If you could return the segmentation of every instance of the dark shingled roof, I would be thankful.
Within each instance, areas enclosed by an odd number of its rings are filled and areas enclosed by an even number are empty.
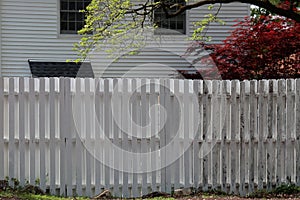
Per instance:
[[[94,74],[90,62],[58,62],[46,61],[32,60],[28,60],[28,61],[32,75],[32,77],[71,77],[75,78],[76,77],[80,77],[84,78],[85,77],[94,78]]]

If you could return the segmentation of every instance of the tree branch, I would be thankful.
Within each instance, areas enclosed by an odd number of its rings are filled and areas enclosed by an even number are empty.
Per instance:
[[[167,9],[163,7],[166,13],[166,18],[171,18],[180,14],[188,10],[210,4],[214,4],[221,3],[226,4],[236,2],[244,3],[248,4],[252,4],[262,8],[264,8],[274,13],[294,20],[298,22],[300,22],[300,14],[297,14],[297,13],[290,10],[286,10],[281,8],[279,8],[272,4],[268,1],[256,0],[202,0],[195,3],[181,6],[176,12],[171,13],[167,12]]]

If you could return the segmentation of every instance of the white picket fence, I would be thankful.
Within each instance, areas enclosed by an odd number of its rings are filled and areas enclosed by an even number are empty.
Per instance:
[[[80,79],[58,78],[43,79],[15,78],[0,78],[0,180],[6,177],[19,179],[21,183],[39,184],[42,190],[49,190],[52,194],[90,196],[100,193],[104,189],[110,189],[114,196],[135,197],[154,191],[170,192],[175,189],[183,187],[192,187],[203,190],[218,189],[226,192],[244,195],[258,189],[265,188],[269,189],[284,183],[294,183],[300,186],[300,80],[224,81],[209,81],[142,79]]]

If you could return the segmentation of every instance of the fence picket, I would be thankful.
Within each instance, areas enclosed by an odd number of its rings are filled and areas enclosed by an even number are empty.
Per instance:
[[[95,106],[94,104],[95,110],[95,131],[95,193],[96,195],[100,194],[102,186],[101,178],[99,178],[103,176],[102,168],[103,166],[101,162],[102,143],[103,131],[103,114],[104,116],[103,106],[104,102],[103,101],[103,80],[101,79],[96,79],[95,82]]]
[[[121,122],[121,117],[123,118],[122,114],[123,114],[121,102],[119,99],[122,98],[120,94],[120,87],[119,80],[114,78],[113,83],[113,87],[114,85],[113,92],[114,90],[112,101],[113,105],[112,108],[119,112],[116,116],[116,112],[113,113],[113,145],[115,145],[115,147],[121,147],[120,138],[120,134],[122,134],[122,138],[127,133],[120,133],[122,127],[118,127],[121,125],[116,122]],[[113,195],[116,196],[120,196],[119,173],[118,169],[114,169],[113,181],[114,185],[113,190]],[[118,161],[121,160],[116,152],[112,152],[114,153],[113,157],[114,157],[113,163],[114,161],[114,166],[118,166],[122,163]]]
[[[212,171],[213,171],[212,175],[213,181],[212,183],[217,190],[221,189],[221,170],[222,162],[221,155],[222,157],[221,150],[221,136],[222,138],[221,131],[221,115],[220,117],[221,109],[221,93],[222,89],[221,84],[218,84],[218,80],[217,82],[216,80],[212,82],[212,112],[212,120],[211,122],[213,131],[212,136],[213,143],[214,145],[212,151],[213,155],[212,160],[213,158],[212,164],[213,162]]]
[[[225,185],[224,191],[228,192],[229,194],[231,182],[231,143],[232,134],[231,131],[231,98],[230,100],[231,92],[231,82],[229,81],[224,81],[224,89],[223,89],[225,97],[224,102],[225,100],[224,106],[225,104],[225,110],[224,108],[225,114],[226,114],[224,123],[225,139],[224,138],[225,146],[225,160],[226,164],[225,165],[226,167],[224,171],[226,171],[223,173],[226,173],[225,182],[224,181]]]
[[[124,79],[126,80],[122,80],[123,88],[120,88],[119,92],[121,101],[123,102],[120,102],[120,110],[122,113],[122,119],[119,120],[122,122],[121,127],[123,131],[121,132],[122,134],[120,138],[121,140],[122,138],[122,151],[124,151],[123,162],[123,168],[128,169],[130,165],[131,160],[126,159],[125,154],[126,150],[128,152],[130,151],[129,142],[129,136],[127,132],[125,131],[128,131],[128,125],[131,121],[129,116],[127,116],[127,115],[129,108],[127,102],[129,102],[128,91],[129,87],[129,79]],[[122,173],[123,178],[122,189],[122,193],[123,197],[130,197],[129,184],[129,176],[130,172],[124,171]],[[123,90],[125,94],[121,95],[121,94]]]
[[[18,129],[19,135],[19,147],[20,151],[19,160],[19,166],[20,164],[19,170],[20,184],[23,185],[25,184],[25,165],[26,167],[25,157],[25,115],[24,117],[25,111],[25,97],[24,78],[20,78],[19,83],[19,96],[18,100],[19,106],[19,113],[18,111],[19,120],[18,118],[19,124],[19,131]]]
[[[160,189],[162,191],[166,191],[166,168],[166,150],[165,148],[162,148],[161,152],[160,150],[161,156],[161,164],[160,162],[161,170],[161,177],[160,184],[161,182]],[[162,109],[160,109],[160,111],[159,115],[161,116],[160,118],[159,125],[163,127],[160,132],[159,134],[160,136],[160,145],[161,147],[165,147],[166,143],[166,128],[164,122],[166,122],[167,117],[164,113]],[[159,94],[160,92],[160,103],[161,107],[166,108],[165,103],[166,93],[165,95],[166,89],[166,84],[165,80],[160,80],[159,86],[160,84],[160,89]]]
[[[55,82],[55,78],[50,78],[50,82],[49,99],[49,118],[50,122],[49,126],[50,130],[50,142],[49,146],[50,150],[50,172],[49,176],[50,180],[50,193],[54,195],[55,193],[56,195],[56,173],[57,175],[56,166],[56,159],[57,159],[56,155],[57,139],[56,134],[57,128],[56,130],[57,125],[57,121],[56,116],[57,118],[56,99]]]
[[[147,129],[145,129],[145,128],[148,124],[147,116],[149,116],[149,111],[147,102],[146,85],[146,79],[142,79],[141,82],[141,121],[140,125],[142,129],[141,136],[141,153],[146,153],[150,150],[148,148],[147,135]],[[142,188],[142,195],[146,195],[148,192],[147,177],[147,161],[145,156],[142,156],[141,159],[141,166],[143,170],[146,170],[142,172],[142,184],[141,182]]]
[[[295,149],[295,140],[296,142],[295,133],[295,104],[295,84],[293,79],[288,79],[287,82],[287,91],[286,96],[287,94],[286,101],[286,113],[288,113],[286,116],[286,123],[287,121],[286,127],[287,141],[286,156],[287,156],[286,163],[287,161],[286,170],[286,176],[288,180],[291,184],[296,182],[295,169],[295,153],[294,155]]]
[[[92,101],[93,95],[92,88],[92,79],[87,78],[84,83],[85,89],[84,87],[85,95],[84,102],[85,108],[85,112],[86,116],[85,121],[85,157],[86,167],[85,171],[86,175],[86,195],[91,197],[92,193],[92,184],[93,158],[93,152],[92,131],[92,126],[93,128],[92,121],[92,114],[94,110],[94,105]]]
[[[296,160],[296,164],[295,168],[296,172],[296,184],[299,185],[300,185],[300,149],[300,113],[300,80],[298,79],[297,78],[295,85],[296,89],[295,90],[296,95],[295,98],[296,106],[295,110],[296,114],[296,123],[295,121],[296,136],[295,134],[296,140],[295,144],[296,146],[296,154],[295,156]]]
[[[241,159],[240,166],[241,164],[240,170],[241,180],[241,184],[239,193],[243,195],[247,194],[248,192],[249,180],[249,150],[250,139],[249,126],[249,118],[250,120],[249,111],[249,96],[250,88],[249,81],[245,81],[241,82],[241,134],[241,141],[242,139],[241,146]]]
[[[195,95],[195,98],[193,102],[194,107],[193,107],[194,131],[193,129],[194,134],[194,138],[192,143],[193,147],[192,157],[193,163],[192,162],[193,168],[192,175],[193,173],[192,182],[194,187],[198,189],[200,181],[199,180],[202,175],[200,172],[201,166],[200,168],[200,163],[199,161],[201,160],[199,154],[200,148],[200,144],[202,141],[200,140],[202,133],[202,121],[200,122],[201,116],[203,111],[202,110],[201,103],[202,105],[201,91],[202,85],[202,81],[194,81],[193,84],[193,95]],[[176,183],[175,179],[174,181],[174,185]],[[176,108],[175,104],[174,103],[174,108]],[[176,90],[176,87],[173,89]],[[176,173],[175,176],[176,178]]]
[[[240,137],[239,133],[240,117],[239,96],[239,82],[237,81],[232,81],[231,88],[232,95],[231,96],[232,100],[231,109],[231,138],[231,192],[236,193],[240,185],[239,173],[239,169],[240,149],[238,148],[240,144]]]
[[[77,130],[76,139],[75,138],[76,151],[75,149],[76,157],[76,170],[76,178],[75,183],[76,181],[76,190],[77,194],[81,196],[83,195],[83,191],[82,187],[83,183],[83,174],[82,176],[83,168],[82,170],[83,164],[83,159],[82,154],[83,156],[83,151],[82,136],[83,138],[82,133],[83,129],[81,124],[77,121],[80,119],[76,120],[75,121],[75,126]],[[75,118],[77,118],[77,114],[78,110],[82,111],[82,106],[78,107],[76,106],[79,106],[77,102],[78,99],[82,100],[81,89],[81,79],[76,79],[75,82],[75,92],[72,104],[72,109],[76,109],[75,113]]]
[[[16,165],[14,164],[16,161],[15,154],[15,149],[18,150],[15,144],[16,141],[14,140],[16,139],[15,134],[15,127],[16,123],[15,116],[16,101],[15,96],[15,82],[14,78],[9,78],[9,92],[8,96],[9,110],[9,137],[8,146],[9,152],[8,157],[9,161],[9,177],[12,178],[17,178],[16,168],[17,164],[16,162]],[[13,181],[14,180],[10,179],[10,182],[13,186]]]
[[[257,96],[258,98],[257,89],[257,81],[251,80],[253,81],[250,81],[250,127],[250,135],[252,139],[251,144],[252,148],[251,149],[250,156],[252,161],[250,171],[250,178],[254,180],[250,186],[252,190],[253,190],[257,189],[258,185],[258,150],[257,152],[259,139],[258,136],[258,118],[257,120],[258,113],[257,109],[258,107],[258,103]]]
[[[164,97],[165,95],[164,102],[164,106],[166,110],[166,114],[165,131],[165,146],[162,147],[167,149],[165,151],[164,149],[166,162],[165,163],[165,190],[167,193],[171,193],[171,180],[172,176],[171,172],[172,168],[171,162],[173,158],[173,154],[171,154],[171,146],[173,133],[171,131],[172,124],[172,119],[174,119],[174,117],[171,113],[173,108],[171,102],[172,102],[171,91],[171,80],[165,80],[165,85]]]
[[[270,188],[274,188],[272,187],[276,185],[276,166],[277,164],[276,149],[272,147],[276,145],[277,135],[277,97],[278,93],[277,84],[277,80],[271,80],[269,83],[269,95],[268,100],[269,104],[268,109],[269,110],[268,115],[268,129],[269,127],[267,139],[268,137],[267,150],[268,154],[267,161],[267,173],[269,177],[267,179],[269,183],[267,187]]]
[[[39,161],[40,161],[39,166],[40,174],[39,172],[40,186],[43,191],[46,187],[46,168],[45,161],[46,163],[45,152],[45,144],[46,146],[45,137],[45,105],[46,101],[45,92],[45,80],[46,79],[42,78],[39,83],[40,83],[39,98],[39,106],[38,110],[39,114],[39,130],[38,143],[40,152],[40,156]]]
[[[183,143],[182,143],[184,136],[184,121],[183,117],[185,113],[184,105],[180,107],[184,101],[183,94],[183,90],[182,92],[184,82],[180,80],[173,80],[170,85],[170,92],[169,94],[171,98],[171,105],[169,108],[169,115],[171,115],[170,126],[170,138],[167,140],[171,140],[171,144],[168,149],[171,155],[169,156],[172,160],[171,171],[172,169],[172,175],[171,184],[174,189],[175,190],[183,187],[184,183],[184,174],[183,169],[184,163],[184,152],[182,152]]]
[[[104,134],[105,140],[106,140],[110,141],[111,123],[111,102],[110,83],[110,79],[105,79],[104,82],[104,104],[106,105],[104,108],[104,115],[106,116],[104,119]],[[105,189],[110,189],[110,171],[109,167],[105,165],[104,168],[104,177]],[[105,163],[109,163],[110,161],[110,157],[111,157],[109,149],[110,149],[106,141],[104,144],[104,161]]]
[[[278,103],[278,144],[278,157],[280,158],[280,162],[278,162],[279,166],[278,164],[279,183],[286,183],[286,172],[285,168],[286,168],[285,164],[286,156],[286,130],[285,123],[286,123],[285,119],[285,115],[286,109],[285,111],[286,99],[286,84],[285,80],[279,80],[278,87],[279,92]]]
[[[136,89],[137,87],[137,83],[135,79],[133,79],[131,85],[130,91],[132,92],[131,101],[132,110],[131,113],[131,121],[132,141],[132,152],[138,152],[137,149],[138,144],[137,139],[138,135],[137,131],[137,126],[134,125],[137,124],[138,124],[138,114],[137,93]],[[133,168],[132,174],[133,172],[132,183],[132,195],[133,197],[137,197],[141,195],[139,194],[138,189],[138,174],[136,173],[138,169],[138,165],[137,156],[134,156],[133,159],[133,163],[132,170]]]
[[[157,106],[158,102],[158,96],[156,90],[155,92],[156,84],[156,83],[154,79],[151,79],[150,82],[150,95],[149,99],[150,107],[150,114],[151,118],[150,120],[151,126],[150,135],[151,133],[150,142],[150,146],[152,154],[151,155],[151,168],[150,168],[152,172],[151,175],[151,188],[152,192],[157,191],[157,183],[156,176],[157,178],[156,161],[157,157],[155,156],[155,152],[159,149],[155,148],[157,147],[156,143],[157,139],[157,124],[158,116],[157,118],[158,111]]]
[[[205,153],[207,156],[206,166],[205,164],[204,168],[206,168],[204,177],[207,177],[207,182],[205,187],[204,188],[205,190],[210,189],[212,189],[212,174],[213,176],[212,168],[213,170],[212,158],[213,140],[213,133],[212,126],[213,128],[212,119],[212,81],[207,81],[205,82],[207,89],[207,93],[205,109],[206,117],[206,140],[207,148]]]
[[[0,163],[3,163],[3,165],[4,166],[0,167],[0,180],[3,180],[4,178],[5,171],[4,170],[5,165],[4,158],[5,150],[4,139],[4,112],[5,114],[4,105],[4,78],[0,77],[0,111]]]
[[[59,120],[60,128],[59,132],[60,148],[59,154],[60,158],[60,173],[59,171],[60,177],[59,181],[60,189],[60,194],[61,196],[65,196],[66,195],[66,191],[65,184],[66,186],[65,177],[65,173],[66,167],[65,169],[66,164],[65,148],[65,124],[66,126],[65,119],[65,107],[61,107],[59,111]],[[61,78],[59,81],[59,92],[60,90],[59,97],[59,102],[60,106],[66,105],[65,104],[65,95],[64,97],[65,91],[65,80],[67,79]]]
[[[30,178],[29,180],[30,184],[35,185],[36,174],[35,174],[37,170],[34,169],[36,169],[35,165],[36,155],[35,157],[36,151],[35,135],[36,129],[35,130],[36,116],[35,107],[36,103],[35,84],[35,79],[30,79],[29,82],[29,117],[30,117],[29,122],[29,126],[30,136],[29,141],[30,161]]]
[[[201,137],[203,141],[201,145],[199,155],[201,159],[200,162],[200,167],[201,165],[200,172],[204,175],[201,177],[202,181],[201,179],[202,190],[207,190],[208,188],[208,182],[209,177],[208,173],[209,167],[209,162],[208,155],[211,147],[210,144],[209,134],[210,122],[210,117],[211,113],[210,112],[210,108],[209,103],[210,105],[211,91],[211,82],[209,81],[203,81],[203,96],[202,100],[203,104],[202,107],[203,113],[202,117],[203,125],[203,133]]]
[[[259,97],[258,102],[259,116],[258,114],[259,122],[259,128],[258,126],[259,134],[259,140],[258,144],[259,158],[258,157],[259,162],[258,167],[259,167],[259,171],[258,188],[262,189],[266,187],[267,178],[266,173],[266,159],[267,131],[268,123],[267,119],[268,113],[267,107],[268,108],[267,104],[268,86],[268,82],[265,80],[261,80],[263,81],[259,81],[259,86],[258,84],[259,90]]]

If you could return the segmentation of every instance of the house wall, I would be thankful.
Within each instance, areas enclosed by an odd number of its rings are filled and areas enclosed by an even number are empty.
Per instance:
[[[209,33],[206,35],[212,36],[213,41],[211,42],[217,43],[225,39],[225,37],[230,33],[228,32],[234,29],[233,25],[237,24],[236,19],[242,20],[245,16],[250,16],[250,5],[238,3],[232,3],[228,4],[223,4],[219,12],[218,17],[223,20],[226,24],[223,26],[219,25],[221,24],[213,23],[211,24],[207,33]],[[193,23],[197,21],[202,17],[210,13],[215,13],[219,7],[219,4],[216,4],[212,10],[208,10],[207,7],[209,6],[198,7],[200,8],[192,9],[189,13],[189,34],[192,34],[194,29]]]
[[[2,76],[31,76],[27,60],[30,59],[65,60],[68,58],[74,58],[75,54],[72,50],[73,43],[80,38],[75,36],[70,37],[59,35],[59,23],[58,0],[1,0],[2,38],[1,36],[2,46],[1,52],[2,58]]]
[[[2,35],[2,0],[0,0],[0,77],[2,73],[1,74],[2,64],[2,55],[1,57],[2,49],[2,41],[1,37],[2,39],[1,33]]]
[[[31,76],[27,59],[39,59],[52,61],[63,61],[76,58],[76,53],[72,50],[74,42],[79,41],[79,37],[75,35],[63,35],[59,34],[59,0],[0,0],[1,23],[0,36],[0,62],[1,76]],[[187,39],[192,32],[193,28],[193,23],[202,15],[210,12],[204,7],[187,12],[187,29],[188,35],[159,36],[160,45],[154,45],[153,50],[139,57],[134,60],[118,63],[118,67],[124,71],[132,69],[131,62],[141,62],[141,66],[145,68],[146,73],[140,70],[136,72],[138,76],[150,76],[151,72],[155,71],[157,73],[152,73],[155,78],[157,75],[166,76],[169,72],[165,73],[162,67],[150,65],[155,58],[157,63],[173,67],[179,62],[173,58],[183,55],[190,42]],[[209,26],[209,34],[215,39],[211,42],[219,42],[225,38],[231,25],[235,23],[234,20],[245,16],[249,14],[249,6],[236,3],[228,5],[224,5],[219,15],[228,23],[224,26],[216,25]],[[92,63],[96,76],[101,76],[102,72],[111,64],[112,60],[105,57],[105,53],[98,52],[95,60],[99,63]],[[110,77],[118,77],[124,74],[115,68],[104,74]],[[171,56],[169,52],[178,55]],[[158,47],[162,51],[157,51]]]

